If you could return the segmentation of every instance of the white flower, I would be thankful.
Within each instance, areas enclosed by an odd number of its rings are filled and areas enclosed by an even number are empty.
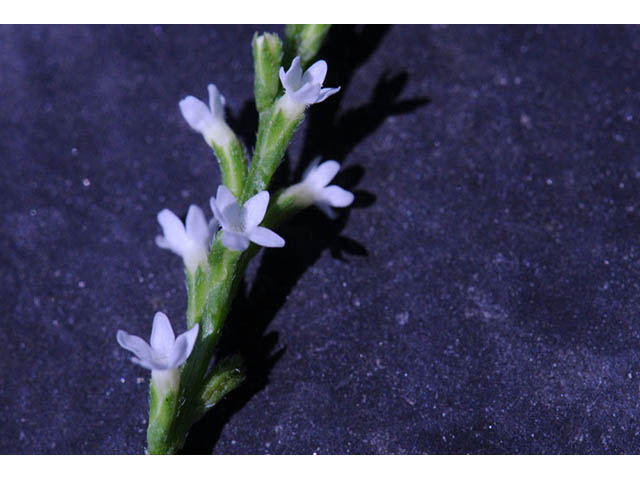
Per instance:
[[[199,324],[195,324],[192,328],[176,338],[168,318],[162,311],[155,314],[149,345],[140,337],[129,334],[121,329],[117,331],[117,341],[124,348],[134,353],[133,362],[147,369],[161,371],[174,369],[185,363],[192,351],[198,334]]]
[[[203,135],[208,143],[213,143],[224,146],[233,138],[233,133],[224,121],[224,113],[225,99],[214,84],[208,84],[209,100],[209,106],[193,96],[188,96],[179,102],[179,106],[182,114],[185,119],[192,128]]]
[[[220,185],[217,191],[217,197],[211,197],[210,204],[215,217],[220,223],[223,229],[222,244],[229,249],[242,251],[248,248],[250,241],[265,247],[283,247],[285,243],[284,239],[269,229],[258,226],[263,219],[269,202],[269,195],[268,191],[263,191],[250,198],[241,208],[235,198],[226,186]]]
[[[304,175],[301,183],[294,185],[287,190],[284,195],[295,195],[298,202],[305,206],[313,204],[320,209],[328,216],[333,219],[337,216],[331,207],[347,207],[354,201],[354,194],[336,185],[328,186],[340,169],[339,163],[333,160],[330,160],[318,165],[319,161],[317,159],[307,170]]]
[[[165,209],[158,213],[157,218],[163,230],[164,236],[156,236],[156,243],[159,247],[170,250],[182,257],[186,267],[192,274],[196,272],[198,266],[207,267],[207,253],[213,225],[208,225],[203,212],[197,205],[190,205],[186,219],[186,228],[181,221],[172,211]]]
[[[295,57],[291,64],[290,69],[285,73],[284,67],[280,67],[279,76],[282,84],[285,89],[285,94],[282,98],[281,106],[285,111],[289,111],[293,114],[302,112],[307,105],[319,103],[340,90],[340,87],[334,88],[321,88],[327,73],[327,63],[323,60],[319,60],[312,65],[303,73],[300,61],[300,57]]]
[[[142,367],[152,370],[152,380],[161,397],[170,391],[176,391],[179,384],[178,367],[186,362],[194,347],[199,332],[199,323],[192,328],[176,338],[168,318],[163,312],[156,312],[154,319],[150,341],[150,345],[141,338],[130,334],[122,330],[117,331],[117,340],[121,347],[132,352],[135,356],[131,360]]]

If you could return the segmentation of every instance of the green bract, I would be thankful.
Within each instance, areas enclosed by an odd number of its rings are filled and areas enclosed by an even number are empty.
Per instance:
[[[331,25],[323,24],[292,24],[286,26],[285,35],[285,59],[284,64],[289,65],[295,56],[299,56],[304,69],[313,60],[318,53],[327,35]]]
[[[257,111],[261,113],[270,108],[280,89],[278,73],[282,60],[283,52],[282,42],[276,34],[268,33],[259,36],[255,34],[252,44],[253,48],[255,81],[254,79],[254,91]]]

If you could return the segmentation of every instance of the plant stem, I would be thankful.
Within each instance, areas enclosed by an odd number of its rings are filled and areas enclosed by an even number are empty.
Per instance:
[[[249,261],[261,250],[254,242],[243,252],[231,250],[222,246],[219,232],[210,249],[207,269],[198,268],[194,275],[187,271],[186,279],[188,295],[187,316],[187,328],[193,327],[196,323],[200,324],[198,339],[187,361],[179,370],[179,387],[161,395],[152,382],[150,393],[150,415],[147,435],[148,453],[159,454],[175,453],[183,446],[190,427],[221,399],[243,381],[244,373],[239,356],[235,356],[223,361],[207,374],[226,319]],[[275,34],[265,34],[260,41],[254,36],[254,61],[262,63],[255,66],[257,75],[262,76],[256,83],[256,100],[259,105],[259,126],[255,150],[250,168],[247,173],[244,149],[231,129],[223,132],[224,145],[208,142],[215,152],[221,170],[223,182],[238,200],[241,205],[254,195],[267,189],[274,173],[281,163],[293,135],[304,119],[304,105],[299,110],[285,112],[276,97],[280,89],[276,76],[278,63],[282,57],[282,44]],[[330,26],[303,25],[288,28],[285,49],[302,56],[305,63],[309,62],[318,51]],[[273,230],[303,208],[291,195],[280,192],[272,198],[262,225]]]

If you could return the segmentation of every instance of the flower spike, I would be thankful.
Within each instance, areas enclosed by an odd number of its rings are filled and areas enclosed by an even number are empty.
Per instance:
[[[163,230],[163,236],[156,236],[156,244],[161,248],[168,249],[181,256],[189,273],[195,274],[199,265],[205,270],[207,266],[207,253],[212,231],[216,230],[217,224],[207,224],[203,211],[197,205],[190,205],[184,226],[180,220],[171,210],[165,209],[158,213],[157,218]]]
[[[259,245],[267,247],[283,247],[285,243],[284,239],[269,229],[258,226],[263,219],[269,202],[269,195],[268,191],[263,191],[250,198],[241,208],[238,204],[236,199],[226,186],[220,185],[217,191],[217,197],[211,197],[210,204],[214,215],[222,227],[223,231],[221,242],[226,247],[233,250],[242,251],[247,249],[251,241]]]
[[[331,207],[345,207],[350,206],[354,199],[354,194],[336,185],[329,185],[340,169],[339,163],[334,160],[330,160],[320,164],[318,159],[307,170],[303,177],[303,181],[290,187],[283,195],[294,195],[298,203],[305,206],[313,204],[325,213],[329,218],[333,219],[337,216]]]

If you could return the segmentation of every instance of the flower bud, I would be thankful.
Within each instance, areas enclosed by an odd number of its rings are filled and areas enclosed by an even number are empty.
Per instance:
[[[300,56],[302,67],[305,68],[309,63],[318,53],[331,26],[327,24],[291,24],[287,26],[285,33],[286,41],[286,56],[288,61],[292,60],[295,56]]]
[[[256,104],[258,111],[262,112],[271,106],[279,90],[279,86],[278,71],[280,67],[282,58],[282,42],[277,34],[265,33],[262,36],[254,35],[253,46],[255,76],[254,89]]]

